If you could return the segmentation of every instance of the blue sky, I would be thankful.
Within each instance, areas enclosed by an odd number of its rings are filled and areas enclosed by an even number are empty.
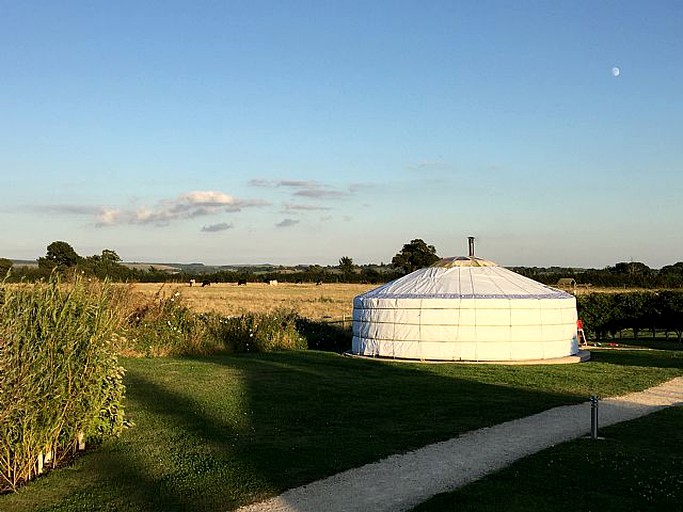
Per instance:
[[[478,237],[478,254],[506,265],[599,267],[633,259],[657,268],[683,259],[683,100],[683,3],[676,1],[429,1],[332,1],[52,2],[0,0],[0,168],[3,186],[0,207],[0,257],[34,259],[54,240],[69,241],[81,256],[112,248],[126,261],[230,263],[334,264],[344,255],[358,263],[387,262],[409,240],[422,237],[444,257],[466,253],[466,236]]]

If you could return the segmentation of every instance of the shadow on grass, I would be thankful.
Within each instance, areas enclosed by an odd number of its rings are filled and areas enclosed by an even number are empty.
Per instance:
[[[138,414],[139,424],[127,434],[138,439],[123,440],[92,461],[92,469],[107,480],[97,483],[113,490],[110,494],[115,500],[114,510],[153,510],[198,512],[208,510],[220,510],[219,502],[224,509],[237,503],[221,493],[226,481],[232,478],[248,482],[242,489],[246,494],[253,485],[267,489],[267,482],[259,479],[245,456],[235,449],[235,439],[239,437],[241,428],[230,418],[207,412],[193,396],[173,391],[155,381],[154,376],[131,370],[126,379],[129,401],[135,403],[134,410],[144,411],[144,415]],[[236,498],[244,500],[245,495]]]
[[[595,362],[600,362],[623,366],[651,367],[660,368],[668,368],[683,369],[683,351],[679,352],[669,352],[656,350],[648,351],[603,350],[593,350],[591,353],[591,360]]]
[[[475,429],[541,411],[556,405],[582,401],[581,397],[545,391],[529,390],[441,375],[411,366],[357,360],[326,354],[304,353],[275,353],[238,358],[240,368],[246,376],[251,420],[254,429],[252,461],[259,474],[267,475],[271,486],[282,490],[376,460],[394,453],[404,452]],[[212,364],[235,365],[235,357],[210,358]],[[201,358],[194,361],[205,362],[209,360]]]

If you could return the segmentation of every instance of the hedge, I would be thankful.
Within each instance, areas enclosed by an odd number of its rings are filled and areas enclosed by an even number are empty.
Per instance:
[[[683,335],[683,291],[673,290],[666,291],[609,293],[595,293],[577,296],[577,305],[579,316],[583,320],[585,329],[589,337],[600,338],[615,334],[625,329],[632,329],[636,339],[642,330],[675,332],[680,342]]]

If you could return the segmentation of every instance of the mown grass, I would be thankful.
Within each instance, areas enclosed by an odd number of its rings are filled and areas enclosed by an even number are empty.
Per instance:
[[[47,511],[95,510],[128,511],[167,510],[209,511],[228,510],[330,474],[472,430],[561,405],[585,400],[590,394],[617,395],[651,386],[683,373],[683,352],[605,352],[596,354],[593,361],[579,365],[527,367],[516,366],[395,364],[351,359],[334,354],[309,351],[187,358],[123,359],[127,372],[127,412],[136,425],[120,438],[80,458],[73,466],[58,470],[21,489],[18,493],[0,496],[0,510],[11,512],[28,510]]]
[[[665,410],[643,418],[601,429],[601,440],[580,439],[551,448],[517,462],[507,468],[454,492],[438,496],[415,508],[413,512],[438,512],[454,510],[465,512],[504,510],[508,512],[561,511],[570,512],[592,510],[621,512],[626,511],[667,511],[680,510],[683,498],[683,409],[679,407]]]
[[[659,350],[683,350],[683,343],[677,341],[675,337],[666,338],[662,335],[655,338],[647,337],[641,337],[637,339],[629,337],[630,338],[617,338],[591,342],[591,345],[595,345],[605,347],[613,347],[611,346],[630,348],[628,347],[647,348]]]

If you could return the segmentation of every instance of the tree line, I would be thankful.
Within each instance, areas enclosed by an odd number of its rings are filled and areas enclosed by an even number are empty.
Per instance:
[[[665,266],[660,269],[653,269],[641,262],[620,262],[612,266],[608,266],[602,269],[579,269],[560,267],[514,267],[510,269],[547,285],[555,285],[560,278],[573,278],[578,285],[612,288],[683,288],[683,262],[679,262]]]
[[[420,239],[416,239],[405,245],[393,259],[391,265],[355,265],[351,256],[342,256],[337,266],[312,265],[294,270],[287,268],[274,268],[267,271],[246,267],[235,270],[220,270],[211,272],[189,271],[184,270],[171,272],[152,266],[145,270],[125,265],[115,250],[103,249],[101,253],[86,257],[79,255],[69,243],[64,241],[55,241],[48,245],[45,256],[38,258],[36,266],[13,266],[12,260],[0,257],[0,277],[7,276],[10,281],[25,280],[32,281],[46,278],[53,273],[77,273],[102,279],[107,278],[114,281],[133,282],[189,282],[190,280],[216,282],[261,281],[304,282],[329,283],[334,282],[375,284],[392,280],[438,260],[434,246],[428,245]]]
[[[414,239],[404,245],[388,264],[355,265],[351,256],[342,256],[336,266],[309,265],[294,268],[274,267],[268,269],[245,267],[237,269],[204,271],[194,268],[170,272],[166,269],[151,267],[147,269],[134,268],[125,264],[114,250],[105,249],[99,254],[84,257],[79,255],[68,242],[56,241],[48,245],[45,256],[38,258],[37,267],[19,266],[13,268],[13,261],[0,257],[0,277],[10,274],[9,280],[35,280],[48,277],[52,272],[77,272],[102,279],[107,278],[114,281],[143,282],[182,282],[191,280],[217,282],[235,282],[244,280],[251,282],[275,280],[285,282],[315,282],[328,283],[335,282],[376,284],[392,280],[429,265],[440,259],[435,247],[420,239]],[[640,262],[622,262],[601,269],[582,269],[563,267],[511,267],[510,269],[532,279],[551,286],[556,285],[560,278],[571,278],[580,286],[616,288],[683,289],[683,262],[678,262],[655,270]]]

